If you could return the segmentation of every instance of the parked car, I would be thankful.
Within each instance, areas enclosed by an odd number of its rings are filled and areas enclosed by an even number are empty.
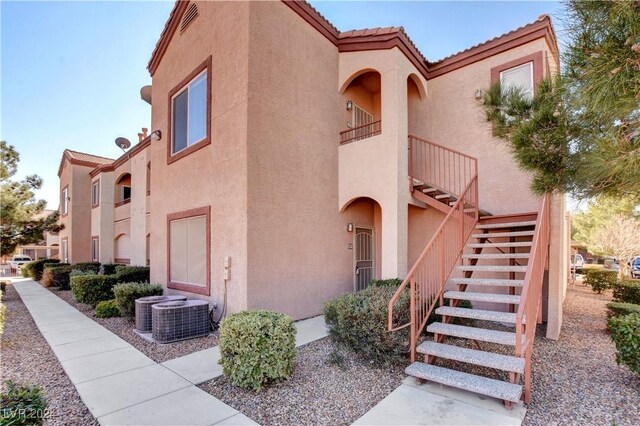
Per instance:
[[[571,255],[570,262],[570,266],[572,271],[573,271],[575,267],[575,273],[582,273],[582,271],[584,263],[584,259],[582,255],[580,254],[574,254],[576,255]]]
[[[631,274],[632,278],[639,279],[640,279],[640,256],[638,256],[631,260],[630,264]]]
[[[31,262],[32,260],[29,256],[23,255],[14,255],[11,260],[10,263],[10,267],[12,272],[15,273],[19,271],[22,265]]]

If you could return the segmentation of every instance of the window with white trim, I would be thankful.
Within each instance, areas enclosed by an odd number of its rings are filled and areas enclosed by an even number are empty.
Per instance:
[[[524,96],[528,98],[532,98],[534,89],[533,74],[533,62],[529,62],[500,72],[500,84],[503,91],[511,89],[517,89],[521,90]]]
[[[91,253],[92,261],[94,262],[98,262],[99,260],[99,238],[97,237],[92,237],[91,246]]]
[[[61,199],[61,207],[62,211],[61,214],[65,216],[68,212],[68,203],[69,199],[68,194],[68,187],[66,187],[62,190]]]
[[[169,257],[170,265],[170,281],[173,283],[180,283],[205,287],[207,284],[207,256],[206,237],[207,233],[206,226],[206,215],[183,218],[170,221],[169,227],[170,237]]]
[[[177,153],[198,142],[204,140],[207,136],[207,125],[206,121],[207,111],[207,79],[208,71],[205,70],[184,86],[184,88],[173,96],[171,101],[172,109],[172,154]]]
[[[92,183],[92,193],[91,197],[92,206],[96,207],[99,203],[99,192],[100,190],[99,181],[96,181]]]

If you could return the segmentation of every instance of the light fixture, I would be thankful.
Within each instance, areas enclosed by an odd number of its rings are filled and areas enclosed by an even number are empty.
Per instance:
[[[66,201],[71,201],[71,199],[68,195],[66,198]]]
[[[152,140],[156,140],[157,141],[161,140],[162,136],[162,134],[160,130],[156,130],[150,134]]]
[[[347,224],[347,232],[353,232],[354,225],[351,222]]]
[[[484,94],[484,91],[481,89],[477,89],[475,92],[475,99],[478,100],[482,99]]]
[[[353,101],[351,100],[347,100],[346,105],[346,109],[347,111],[351,111],[353,108]]]

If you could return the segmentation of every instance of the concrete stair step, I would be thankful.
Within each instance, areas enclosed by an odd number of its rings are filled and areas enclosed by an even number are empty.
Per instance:
[[[446,324],[441,322],[438,322],[427,325],[427,332],[449,336],[505,345],[515,346],[516,338],[516,333],[473,327],[450,324]],[[523,334],[522,341],[524,342],[525,337]]]
[[[478,233],[472,234],[472,238],[496,238],[513,237],[517,237],[534,236],[535,231],[516,231],[514,232],[500,232],[490,233],[492,232],[484,233]]]
[[[444,306],[435,310],[436,314],[455,317],[473,319],[515,324],[517,314],[515,313],[474,309]]]
[[[476,365],[517,373],[523,373],[525,366],[525,359],[520,357],[506,355],[456,346],[429,341],[425,341],[417,347],[417,352],[419,353]]]
[[[523,273],[527,271],[527,266],[513,265],[460,265],[455,268],[459,271],[464,271],[487,272],[514,272]]]
[[[522,287],[524,284],[524,280],[520,280],[484,278],[453,278],[449,281],[454,284],[474,285],[489,286],[512,287]]]
[[[480,302],[488,302],[512,304],[520,304],[520,295],[497,294],[493,293],[487,293],[452,291],[448,291],[444,293],[444,297],[449,299],[466,300]]]
[[[532,244],[531,240],[526,242],[509,242],[487,243],[475,243],[467,244],[467,247],[474,248],[489,248],[512,247],[530,247]]]
[[[504,229],[508,228],[527,227],[536,225],[536,221],[521,221],[519,222],[499,223],[485,224],[481,224],[477,225],[477,229]]]
[[[500,253],[480,254],[476,254],[470,253],[472,254],[463,254],[462,258],[465,259],[527,259],[530,257],[530,253]]]
[[[427,364],[420,362],[415,362],[405,369],[405,373],[414,377],[435,382],[465,390],[513,402],[519,402],[522,395],[522,386],[510,383],[445,368]]]

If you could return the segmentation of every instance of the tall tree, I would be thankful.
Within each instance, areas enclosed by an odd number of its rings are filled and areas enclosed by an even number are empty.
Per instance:
[[[41,241],[44,237],[44,232],[56,232],[63,228],[57,222],[59,216],[57,211],[45,217],[37,217],[46,208],[46,200],[36,200],[33,191],[40,188],[43,180],[37,175],[26,176],[22,181],[15,181],[10,179],[16,174],[20,157],[14,147],[5,141],[0,141],[0,197],[2,205],[0,211],[0,254],[5,255],[13,253],[17,245],[32,244]]]
[[[497,136],[509,143],[520,166],[533,173],[532,189],[538,193],[557,191],[573,193],[577,198],[588,198],[599,195],[628,196],[640,201],[640,0],[594,1],[569,0],[565,4],[565,16],[567,37],[563,58],[564,66],[560,76],[543,80],[536,89],[534,97],[527,97],[518,90],[503,90],[498,83],[486,92],[483,105],[487,120],[493,123]]]

